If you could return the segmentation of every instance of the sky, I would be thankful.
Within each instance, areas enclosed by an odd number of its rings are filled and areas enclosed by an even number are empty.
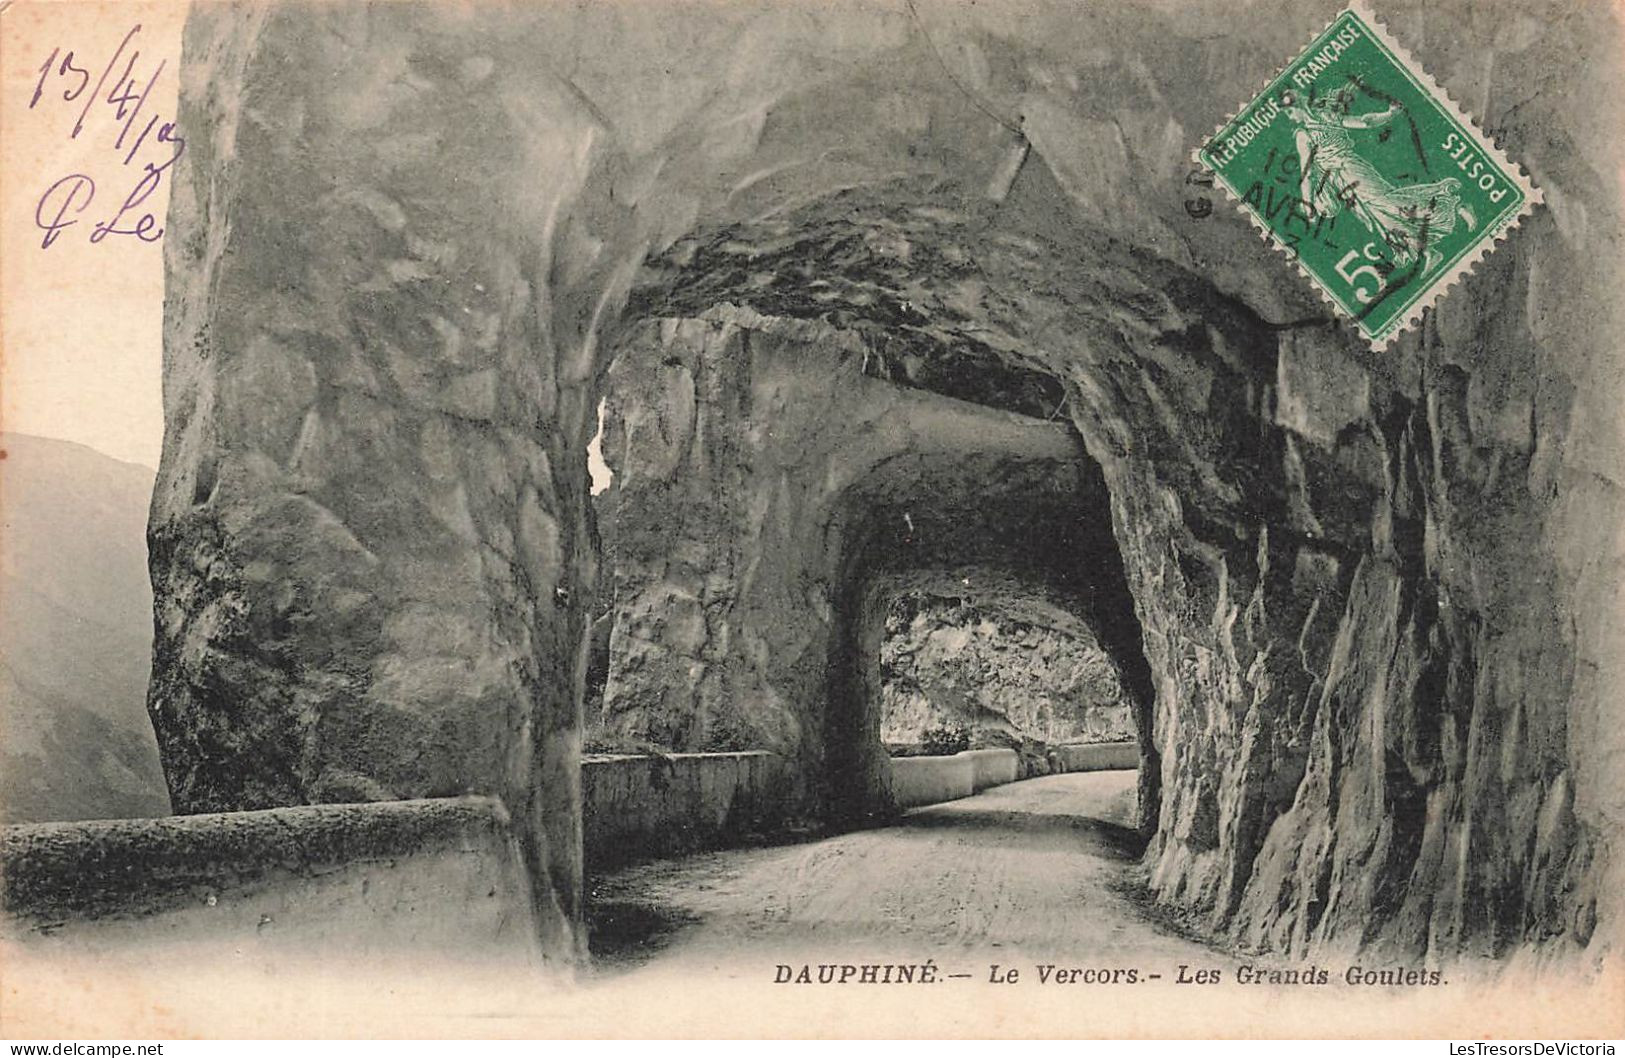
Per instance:
[[[157,140],[164,123],[175,122],[181,27],[187,7],[177,0],[108,2],[75,0],[19,0],[0,15],[0,242],[0,425],[6,430],[77,441],[119,459],[156,467],[162,440],[161,366],[164,241],[115,234],[90,242],[95,224],[114,220],[143,177],[145,164],[161,164],[174,148]],[[133,228],[149,212],[161,228],[167,208],[169,179],[162,177],[153,191],[114,223],[117,229]],[[53,221],[64,206],[75,225],[58,230],[48,248],[39,220]],[[114,83],[136,81],[120,121]],[[120,58],[98,94],[91,92],[117,52]],[[151,83],[138,110],[134,102]],[[138,26],[121,52],[119,43]]]

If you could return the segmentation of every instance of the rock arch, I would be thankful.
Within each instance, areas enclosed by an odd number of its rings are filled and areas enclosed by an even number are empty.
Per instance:
[[[1618,171],[1586,148],[1585,121],[1608,126],[1617,33],[1597,12],[1507,35],[1462,9],[1396,8],[1392,18],[1524,158],[1552,202],[1388,356],[1360,349],[1225,207],[1197,222],[1185,212],[1189,146],[1257,85],[1250,56],[1289,53],[1318,26],[1285,4],[1176,14],[1036,5],[1000,22],[979,8],[855,6],[836,22],[809,9],[694,8],[680,40],[604,10],[274,5],[197,9],[189,22],[180,124],[199,131],[178,167],[167,242],[166,441],[149,534],[158,626],[150,703],[175,804],[182,811],[474,791],[502,795],[524,848],[547,948],[563,959],[579,953],[579,807],[575,773],[586,623],[596,567],[583,456],[618,321],[654,316],[630,290],[663,290],[674,332],[757,328],[786,342],[868,332],[850,356],[880,355],[892,394],[1010,371],[1007,399],[1050,398],[1037,376],[1058,381],[1068,418],[1102,471],[1154,686],[1163,798],[1149,857],[1156,894],[1244,944],[1294,950],[1363,943],[1437,954],[1616,943],[1618,927],[1597,905],[1621,869],[1604,839],[1625,817],[1610,771],[1622,752],[1601,704],[1621,673],[1609,616],[1619,589],[1620,352],[1610,338]],[[723,231],[766,254],[786,239],[877,300],[844,320],[741,297]],[[819,278],[782,253],[771,272],[805,299]],[[710,50],[738,56],[728,71],[691,61]]]

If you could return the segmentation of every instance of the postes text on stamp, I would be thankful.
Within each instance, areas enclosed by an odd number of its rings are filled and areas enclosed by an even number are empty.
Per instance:
[[[1377,349],[1388,345],[1540,201],[1540,192],[1365,9],[1357,5],[1340,13],[1315,40],[1195,153],[1268,240],[1276,244]]]

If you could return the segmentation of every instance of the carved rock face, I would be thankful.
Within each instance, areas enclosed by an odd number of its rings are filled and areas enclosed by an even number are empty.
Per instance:
[[[882,789],[865,671],[884,574],[959,561],[1027,562],[1117,615],[1096,630],[1117,659],[1140,656],[1138,727],[1161,803],[1148,859],[1157,894],[1249,944],[1295,949],[1373,940],[1407,950],[1498,952],[1524,941],[1613,939],[1595,896],[1617,874],[1596,829],[1625,815],[1607,775],[1622,751],[1600,703],[1620,675],[1608,618],[1619,597],[1620,352],[1610,340],[1616,169],[1584,147],[1605,115],[1612,37],[1579,12],[1506,36],[1464,10],[1391,15],[1395,28],[1534,171],[1551,203],[1388,355],[1364,353],[1226,205],[1201,220],[1185,211],[1189,147],[1257,86],[1256,55],[1288,55],[1318,27],[1287,7],[1201,14],[1042,9],[997,26],[976,10],[879,11],[839,24],[810,11],[696,11],[682,40],[597,12],[542,5],[526,19],[388,6],[199,11],[189,31],[182,125],[215,131],[192,142],[172,201],[166,353],[168,432],[150,529],[158,631],[150,706],[179,810],[477,791],[505,796],[560,939],[576,914],[578,698],[595,563],[582,458],[604,368],[622,477],[613,561],[628,587],[610,647],[606,721],[675,743],[753,743],[793,754],[809,804]],[[916,562],[897,527],[930,499],[950,550]],[[1014,114],[1032,151],[1001,203],[982,192],[1016,144]],[[1086,473],[1093,479],[1033,507],[1034,483]],[[1039,550],[993,516],[1028,512]]]

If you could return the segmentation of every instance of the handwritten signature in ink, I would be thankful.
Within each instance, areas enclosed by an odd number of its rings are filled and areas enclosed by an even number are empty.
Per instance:
[[[91,63],[82,64],[75,51],[55,47],[39,68],[39,78],[28,107],[41,113],[73,109],[60,105],[80,103],[68,139],[76,139],[88,129],[96,136],[98,120],[106,126],[99,133],[111,138],[113,126],[119,128],[109,150],[122,154],[121,171],[134,179],[117,210],[92,225],[87,241],[96,244],[111,236],[133,236],[143,242],[156,242],[165,232],[152,212],[142,209],[184,150],[186,140],[177,133],[177,124],[149,111],[144,125],[139,124],[149,97],[168,61],[160,60],[137,93],[139,50],[130,47],[142,28],[138,23],[131,28],[102,69],[91,89]],[[98,184],[90,174],[78,172],[63,176],[48,187],[36,204],[35,223],[44,233],[40,248],[49,249],[66,230],[81,223],[82,216],[98,198]],[[140,154],[145,159],[139,169],[128,169]],[[128,58],[119,74],[113,76],[128,49]]]

